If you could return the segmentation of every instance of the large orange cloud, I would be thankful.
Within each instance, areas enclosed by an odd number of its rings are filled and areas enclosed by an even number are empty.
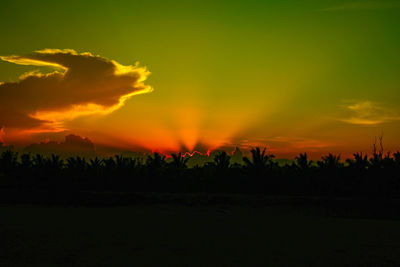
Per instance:
[[[121,107],[128,98],[134,95],[151,92],[152,88],[144,83],[149,73],[146,68],[137,66],[124,66],[115,61],[87,53],[79,53],[70,49],[44,49],[25,56],[0,56],[1,60],[21,65],[44,66],[55,68],[53,72],[45,74],[38,72],[33,72],[22,75],[18,82],[0,82],[0,126],[21,129],[28,132],[48,132],[64,130],[63,122],[84,115],[103,113],[109,113]]]

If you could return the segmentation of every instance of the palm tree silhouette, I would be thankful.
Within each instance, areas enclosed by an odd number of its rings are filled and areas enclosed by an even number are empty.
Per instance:
[[[155,152],[154,151],[153,156],[148,156],[146,163],[147,167],[152,168],[158,169],[165,166],[166,162],[165,161],[165,155],[163,155],[157,152]]]
[[[56,171],[60,170],[62,169],[64,165],[64,161],[61,157],[60,155],[52,154],[51,155],[49,159],[48,157],[45,161],[46,166],[50,169]]]
[[[182,153],[180,152],[177,154],[173,153],[172,155],[171,153],[172,159],[171,163],[170,161],[170,167],[171,165],[174,169],[178,169],[178,170],[182,169],[186,169],[187,167],[187,163],[189,159],[188,157],[182,157]]]
[[[354,159],[347,159],[346,162],[348,163],[349,167],[357,168],[358,169],[364,169],[368,168],[369,164],[368,158],[366,154],[364,156],[362,152],[360,153],[358,153],[358,152],[353,154]]]
[[[99,177],[102,172],[104,165],[104,161],[99,159],[98,157],[93,158],[95,159],[90,159],[88,164],[88,168],[91,175],[97,177]]]
[[[33,165],[33,161],[31,157],[30,153],[25,153],[21,155],[21,164],[20,164],[22,168],[26,170],[31,169]]]
[[[400,153],[398,150],[397,152],[393,154],[394,162],[396,166],[400,167]]]
[[[40,154],[36,154],[34,158],[33,159],[33,164],[36,169],[40,169],[44,167],[45,165],[45,158]]]
[[[5,173],[6,173],[14,169],[18,166],[18,153],[10,150],[5,150],[7,151],[2,152],[1,156],[0,165],[0,171],[2,171]]]
[[[88,165],[88,164],[85,158],[78,156],[76,157],[71,157],[67,158],[66,163],[66,168],[70,170],[76,171],[81,170],[79,171],[84,171],[87,169]]]
[[[307,153],[302,154],[301,152],[299,155],[300,156],[295,157],[295,160],[298,167],[303,170],[309,169],[312,165],[312,161],[308,159]]]
[[[343,164],[340,161],[340,155],[334,155],[330,153],[326,156],[322,156],[321,159],[321,161],[318,161],[317,164],[318,164],[320,168],[331,169],[337,169],[341,167],[342,167]]]
[[[214,161],[216,168],[221,170],[224,169],[228,169],[230,165],[230,159],[231,157],[227,155],[228,154],[224,151],[221,151],[214,157]]]
[[[157,153],[148,156],[144,165],[139,159],[117,155],[103,159],[96,158],[88,159],[80,156],[70,157],[65,160],[59,155],[52,154],[49,158],[38,154],[32,156],[28,153],[20,155],[12,150],[8,150],[0,153],[0,192],[7,191],[10,185],[17,189],[23,198],[25,188],[48,192],[49,197],[58,200],[69,195],[58,193],[104,190],[118,192],[122,191],[139,192],[183,192],[264,193],[305,194],[331,196],[369,196],[373,194],[380,196],[400,196],[400,181],[398,177],[400,170],[400,152],[384,154],[377,150],[371,158],[362,153],[354,153],[352,159],[347,159],[345,166],[340,160],[340,155],[329,154],[322,157],[314,166],[306,153],[298,155],[292,165],[278,166],[272,155],[266,153],[266,147],[262,150],[257,146],[251,150],[251,159],[244,158],[245,166],[231,164],[233,160],[230,155],[223,151],[216,153],[213,161],[205,165],[192,168],[187,168],[188,157],[182,157],[182,153],[172,154],[172,158],[168,162],[163,154]]]
[[[270,165],[272,165],[272,160],[275,156],[271,154],[266,154],[266,149],[265,147],[261,153],[261,151],[259,147],[254,148],[251,151],[252,156],[252,160],[250,160],[246,157],[243,157],[243,161],[244,161],[247,167],[249,167],[257,169],[263,169]]]

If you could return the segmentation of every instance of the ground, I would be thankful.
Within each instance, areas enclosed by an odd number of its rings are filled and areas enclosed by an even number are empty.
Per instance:
[[[215,206],[193,207],[174,205],[139,205],[122,207],[82,207],[0,206],[0,266],[12,267],[17,266],[400,266],[400,222],[395,220],[354,219],[320,216],[306,213],[298,208],[278,207],[233,207]]]

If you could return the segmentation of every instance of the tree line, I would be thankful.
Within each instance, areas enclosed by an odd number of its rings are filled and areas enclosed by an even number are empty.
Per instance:
[[[39,154],[33,155],[28,153],[20,154],[11,150],[4,151],[0,155],[0,191],[5,192],[11,190],[22,192],[28,192],[34,190],[44,192],[80,192],[84,191],[103,192],[159,192],[182,193],[202,192],[211,193],[233,193],[311,196],[367,196],[400,197],[400,151],[392,154],[374,150],[373,154],[369,157],[362,153],[355,153],[352,158],[341,162],[340,155],[329,154],[314,162],[310,160],[306,153],[298,155],[293,162],[283,165],[279,165],[272,154],[257,147],[251,150],[251,157],[243,157],[243,164],[232,163],[230,155],[223,151],[217,153],[212,162],[208,162],[203,166],[187,167],[188,157],[183,157],[181,153],[171,155],[170,159],[159,153],[154,153],[143,160],[117,155],[103,159],[75,156],[64,159],[59,155],[44,156]]]

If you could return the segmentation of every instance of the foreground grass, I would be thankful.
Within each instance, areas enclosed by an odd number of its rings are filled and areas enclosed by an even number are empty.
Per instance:
[[[81,207],[77,208],[32,206],[0,206],[0,266],[179,266],[400,266],[400,222],[393,220],[353,219],[314,215],[304,210],[282,206],[255,207],[236,206],[232,207],[216,206],[205,206],[191,207],[176,205],[153,205],[118,207]]]

